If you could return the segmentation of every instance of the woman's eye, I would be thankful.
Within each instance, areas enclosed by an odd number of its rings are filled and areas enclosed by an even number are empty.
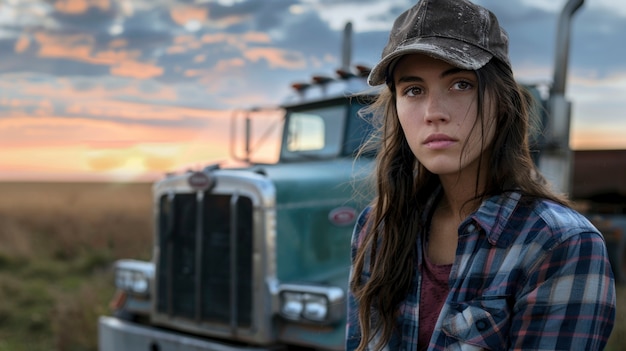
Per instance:
[[[473,86],[472,84],[466,81],[460,81],[454,84],[454,88],[458,90],[467,90],[472,88]]]
[[[405,95],[410,96],[410,97],[419,95],[422,93],[422,89],[418,87],[411,87],[406,89],[405,90]]]

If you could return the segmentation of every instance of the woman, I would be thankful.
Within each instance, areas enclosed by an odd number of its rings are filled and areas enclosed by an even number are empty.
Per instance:
[[[382,118],[379,134],[376,176],[377,196],[359,218],[353,237],[346,349],[351,350],[596,350],[603,349],[611,332],[615,316],[614,283],[602,236],[584,217],[568,207],[567,200],[551,192],[531,160],[527,138],[531,97],[515,82],[508,56],[508,37],[493,14],[483,8],[464,0],[422,0],[396,20],[381,59],[369,76],[370,86],[385,85],[370,112]]]

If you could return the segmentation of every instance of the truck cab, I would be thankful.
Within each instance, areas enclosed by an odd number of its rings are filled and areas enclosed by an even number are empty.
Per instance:
[[[196,170],[169,175],[153,185],[154,223],[153,257],[147,262],[126,259],[115,262],[115,282],[117,289],[111,316],[102,316],[99,321],[99,347],[100,351],[145,350],[200,350],[285,349],[302,348],[322,350],[339,350],[344,348],[346,299],[350,261],[350,240],[355,220],[370,198],[367,184],[372,164],[372,154],[356,155],[373,128],[360,111],[368,102],[368,95],[362,93],[368,71],[361,68],[360,73],[342,73],[335,78],[315,77],[311,83],[294,85],[296,97],[280,107],[285,114],[278,163],[254,163],[246,152],[244,166],[228,168],[212,165]],[[250,141],[249,135],[245,140],[247,152]]]

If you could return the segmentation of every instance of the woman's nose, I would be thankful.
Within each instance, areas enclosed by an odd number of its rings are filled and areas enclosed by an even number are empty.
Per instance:
[[[427,104],[424,117],[425,121],[430,124],[433,123],[443,123],[448,122],[450,118],[447,112],[446,104],[443,98],[440,93],[431,93],[427,96]]]

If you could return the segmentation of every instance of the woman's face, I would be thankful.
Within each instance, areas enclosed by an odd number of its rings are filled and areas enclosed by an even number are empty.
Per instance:
[[[477,171],[478,160],[481,155],[490,145],[493,139],[495,130],[495,119],[491,102],[486,93],[484,104],[486,111],[482,127],[477,121],[478,82],[475,72],[457,68],[443,61],[419,54],[410,54],[401,58],[396,65],[393,74],[396,97],[396,104],[399,121],[412,152],[422,165],[431,172],[440,176],[461,175],[466,170]]]

